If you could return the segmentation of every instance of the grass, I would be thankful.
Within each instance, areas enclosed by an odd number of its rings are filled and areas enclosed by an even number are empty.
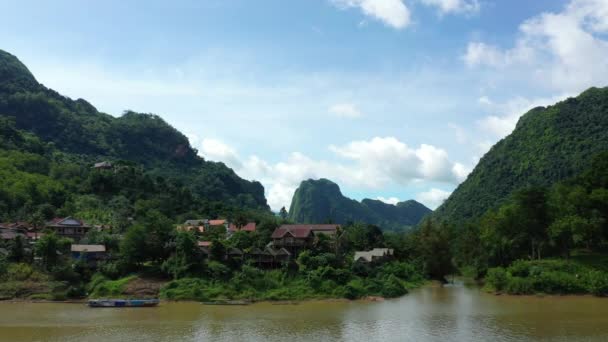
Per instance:
[[[132,275],[122,278],[115,280],[110,280],[106,278],[99,274],[95,274],[92,279],[88,286],[89,297],[93,298],[116,297],[124,297],[124,291],[128,283],[135,279],[138,276]]]

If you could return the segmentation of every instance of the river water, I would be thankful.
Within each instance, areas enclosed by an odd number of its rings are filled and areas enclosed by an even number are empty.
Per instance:
[[[381,302],[309,302],[296,305],[277,305],[263,303],[247,306],[207,306],[196,303],[163,303],[157,308],[92,309],[80,304],[0,303],[0,341],[14,342],[27,341],[147,341],[313,341],[493,341],[608,341],[608,299],[589,297],[522,297],[496,296],[462,286],[431,286],[414,291],[403,298]]]

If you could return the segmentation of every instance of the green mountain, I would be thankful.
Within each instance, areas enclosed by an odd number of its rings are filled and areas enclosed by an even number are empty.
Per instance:
[[[128,111],[118,118],[100,112],[92,105],[83,99],[73,100],[41,85],[29,71],[15,56],[0,50],[0,117],[9,118],[14,122],[16,129],[32,133],[46,143],[52,143],[54,148],[70,157],[88,163],[104,160],[117,161],[121,160],[133,162],[144,167],[150,176],[173,179],[187,185],[192,192],[200,197],[229,203],[240,207],[268,210],[263,187],[259,182],[252,182],[242,179],[232,170],[221,163],[207,161],[197,155],[197,151],[190,146],[187,138],[157,115],[137,113]]]
[[[360,202],[348,198],[342,195],[338,185],[326,179],[314,180],[310,179],[302,182],[294,194],[289,211],[289,220],[300,223],[318,223],[331,222],[343,224],[349,222],[362,222],[377,225],[385,229],[398,230],[416,225],[423,217],[433,211],[413,200],[401,202],[396,205],[387,204],[378,200],[365,199]]]
[[[434,219],[456,222],[479,217],[489,209],[497,207],[517,189],[527,186],[549,186],[559,181],[578,175],[590,165],[593,156],[608,149],[608,88],[592,88],[573,98],[569,98],[552,106],[534,108],[521,117],[514,131],[491,148],[483,157],[470,175],[434,213]]]

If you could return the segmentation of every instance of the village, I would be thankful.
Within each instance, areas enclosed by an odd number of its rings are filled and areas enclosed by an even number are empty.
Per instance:
[[[232,262],[243,262],[247,261],[259,268],[268,269],[280,267],[294,261],[301,252],[308,249],[314,249],[319,240],[324,240],[331,249],[336,249],[339,244],[342,234],[342,226],[337,224],[283,224],[274,230],[265,248],[252,247],[248,248],[226,248],[221,259]],[[113,257],[104,245],[79,243],[92,231],[111,231],[111,227],[107,225],[90,225],[82,220],[70,217],[53,219],[40,226],[35,225],[28,222],[14,222],[0,223],[0,240],[7,242],[19,239],[28,243],[23,249],[28,253],[33,253],[33,245],[44,235],[52,232],[59,237],[67,238],[73,241],[70,248],[72,260],[82,260],[94,267],[98,262],[108,260]],[[223,232],[227,241],[237,232],[252,233],[256,232],[257,223],[253,222],[238,225],[226,219],[193,219],[186,221],[182,224],[175,226],[176,231],[183,231],[192,232],[197,236],[201,236],[212,230]],[[356,251],[353,258],[354,263],[376,263],[391,260],[393,256],[393,250],[388,248],[374,248],[367,251]],[[203,258],[209,258],[212,253],[212,240],[197,240],[198,248]],[[4,248],[0,248],[0,255],[7,255],[8,251]]]

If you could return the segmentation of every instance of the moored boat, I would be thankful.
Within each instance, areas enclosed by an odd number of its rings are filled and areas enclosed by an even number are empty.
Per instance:
[[[160,303],[158,299],[95,299],[88,302],[89,307],[124,307],[151,307],[156,306]]]
[[[250,301],[242,300],[220,300],[218,301],[210,301],[202,302],[202,304],[207,305],[248,305],[252,303]]]

